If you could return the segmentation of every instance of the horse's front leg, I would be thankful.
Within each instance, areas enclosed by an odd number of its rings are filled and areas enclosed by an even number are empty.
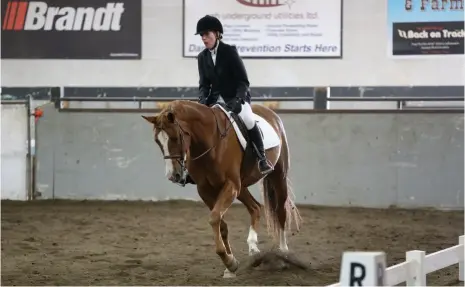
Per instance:
[[[239,263],[235,258],[231,251],[229,254],[225,245],[222,238],[220,229],[222,220],[224,215],[233,202],[237,195],[238,191],[238,187],[231,181],[227,181],[218,195],[217,200],[210,214],[210,218],[209,222],[211,226],[213,231],[216,248],[216,252],[223,262],[229,272],[225,272],[225,277],[231,277],[235,272],[238,269]]]
[[[213,187],[209,186],[208,187],[197,185],[198,193],[201,198],[211,211],[214,207],[215,201],[216,201],[216,197],[211,194],[211,189],[212,191]],[[229,254],[233,253],[232,252],[228,238],[228,227],[225,221],[222,218],[220,225],[220,233],[227,252]]]

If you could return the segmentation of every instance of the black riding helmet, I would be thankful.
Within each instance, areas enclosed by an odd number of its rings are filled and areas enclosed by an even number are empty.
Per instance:
[[[222,35],[223,31],[223,27],[222,24],[218,18],[208,15],[207,15],[198,20],[196,30],[196,35],[209,31],[216,31],[221,33]]]

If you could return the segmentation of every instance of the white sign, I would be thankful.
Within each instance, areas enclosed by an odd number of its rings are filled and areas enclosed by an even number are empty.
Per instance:
[[[386,256],[384,252],[360,252],[348,251],[343,253],[340,275],[340,286],[385,286],[386,282],[385,276],[386,262]]]
[[[216,17],[222,22],[224,30],[223,42],[236,46],[240,55],[246,58],[290,58],[294,57],[305,58],[342,58],[342,0],[184,0],[184,44],[183,53],[185,57],[195,57],[205,48],[199,35],[195,35],[197,20],[208,14]]]

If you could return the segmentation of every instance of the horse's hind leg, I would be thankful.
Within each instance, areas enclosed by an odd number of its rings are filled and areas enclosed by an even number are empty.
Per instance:
[[[260,217],[260,212],[261,206],[259,202],[253,197],[248,188],[243,188],[240,193],[237,199],[243,203],[246,207],[249,213],[251,218],[251,222],[247,239],[249,250],[249,255],[253,255],[259,253],[260,251],[258,247],[258,235],[257,233],[259,225]]]

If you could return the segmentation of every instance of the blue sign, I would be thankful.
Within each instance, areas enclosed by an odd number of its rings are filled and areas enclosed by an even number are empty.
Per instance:
[[[395,56],[430,55],[464,55],[464,0],[388,0],[388,34],[391,44],[391,54]]]

